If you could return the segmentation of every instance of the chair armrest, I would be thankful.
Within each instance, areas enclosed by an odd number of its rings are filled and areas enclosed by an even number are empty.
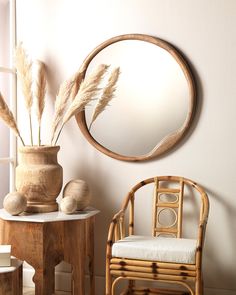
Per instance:
[[[107,259],[110,259],[112,251],[112,246],[114,242],[124,237],[125,233],[124,226],[124,221],[125,209],[123,209],[114,215],[109,227],[107,243],[107,247],[106,252]]]
[[[202,250],[204,244],[205,234],[207,222],[207,219],[203,219],[205,220],[200,221],[198,228],[197,248],[199,251],[203,251]]]
[[[113,216],[112,220],[109,227],[108,236],[108,243],[109,241],[113,242],[115,234],[115,230],[121,219],[124,218],[125,210],[121,209],[123,210],[121,210]]]

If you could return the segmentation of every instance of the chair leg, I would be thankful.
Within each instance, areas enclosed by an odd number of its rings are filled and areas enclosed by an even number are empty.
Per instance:
[[[107,295],[111,295],[112,279],[109,268],[109,265],[107,265],[106,268],[106,281],[105,294]]]
[[[204,294],[203,281],[201,277],[199,278],[197,278],[195,285],[195,295],[202,295]]]
[[[110,275],[106,277],[106,287],[105,294],[107,295],[111,295],[111,290],[112,280]]]

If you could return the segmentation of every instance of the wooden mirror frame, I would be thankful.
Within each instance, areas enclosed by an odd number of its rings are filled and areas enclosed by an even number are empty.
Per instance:
[[[173,133],[168,135],[161,140],[153,150],[148,153],[144,155],[136,156],[127,156],[116,153],[110,150],[103,146],[93,138],[88,129],[85,116],[85,111],[80,112],[76,117],[76,119],[81,131],[87,140],[97,149],[108,156],[118,160],[129,161],[142,161],[150,159],[160,155],[169,150],[183,137],[190,125],[194,114],[196,102],[196,88],[193,76],[189,67],[186,61],[178,50],[168,43],[156,37],[151,36],[142,34],[126,34],[111,38],[102,43],[95,48],[85,59],[79,70],[81,74],[81,80],[84,78],[88,67],[93,58],[102,50],[114,43],[126,40],[138,40],[148,42],[160,47],[168,52],[174,58],[181,68],[187,81],[189,89],[189,107],[187,115],[182,127],[181,127]]]

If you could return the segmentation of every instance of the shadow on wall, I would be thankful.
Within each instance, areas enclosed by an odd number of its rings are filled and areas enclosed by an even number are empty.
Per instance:
[[[224,199],[215,192],[207,188],[206,190],[210,197],[210,206],[209,223],[207,228],[206,237],[205,252],[203,260],[204,264],[205,273],[205,282],[206,287],[223,289],[234,290],[236,289],[236,280],[235,271],[236,259],[235,255],[236,243],[236,207],[232,207],[232,204],[230,204]],[[220,205],[221,211],[213,220],[212,216],[214,212],[215,205]],[[210,230],[210,226],[211,222],[214,222],[213,226],[217,229],[212,233]],[[230,258],[231,267],[229,267],[229,261],[225,261],[225,255],[232,258]],[[232,255],[228,254],[230,248]],[[222,221],[225,224],[222,227]],[[221,252],[217,248],[221,248]],[[217,232],[217,238],[215,235]],[[222,253],[220,255],[216,253]]]

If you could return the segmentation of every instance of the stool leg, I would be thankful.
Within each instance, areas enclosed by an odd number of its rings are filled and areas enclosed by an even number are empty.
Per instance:
[[[23,280],[22,276],[23,270],[22,264],[14,273],[13,276],[12,285],[13,295],[22,295],[23,293]]]
[[[89,271],[90,287],[90,295],[94,295],[95,293],[95,285],[94,270],[94,258],[93,256],[89,256]]]
[[[50,295],[54,294],[55,290],[55,272],[54,274],[55,268],[53,267],[49,267],[49,266],[45,269],[35,269],[35,276],[34,274],[33,280],[35,284],[35,295]]]
[[[4,274],[0,274],[0,294],[8,295],[12,295],[13,294],[12,291],[12,274],[11,272],[9,276],[9,273],[2,273]]]
[[[72,294],[75,295],[84,295],[85,293],[84,278],[85,280],[84,273],[84,269],[82,264],[78,262],[79,265],[73,265],[72,276]]]
[[[0,274],[0,295],[22,295],[23,290],[22,281],[22,265],[13,272],[11,272]]]

